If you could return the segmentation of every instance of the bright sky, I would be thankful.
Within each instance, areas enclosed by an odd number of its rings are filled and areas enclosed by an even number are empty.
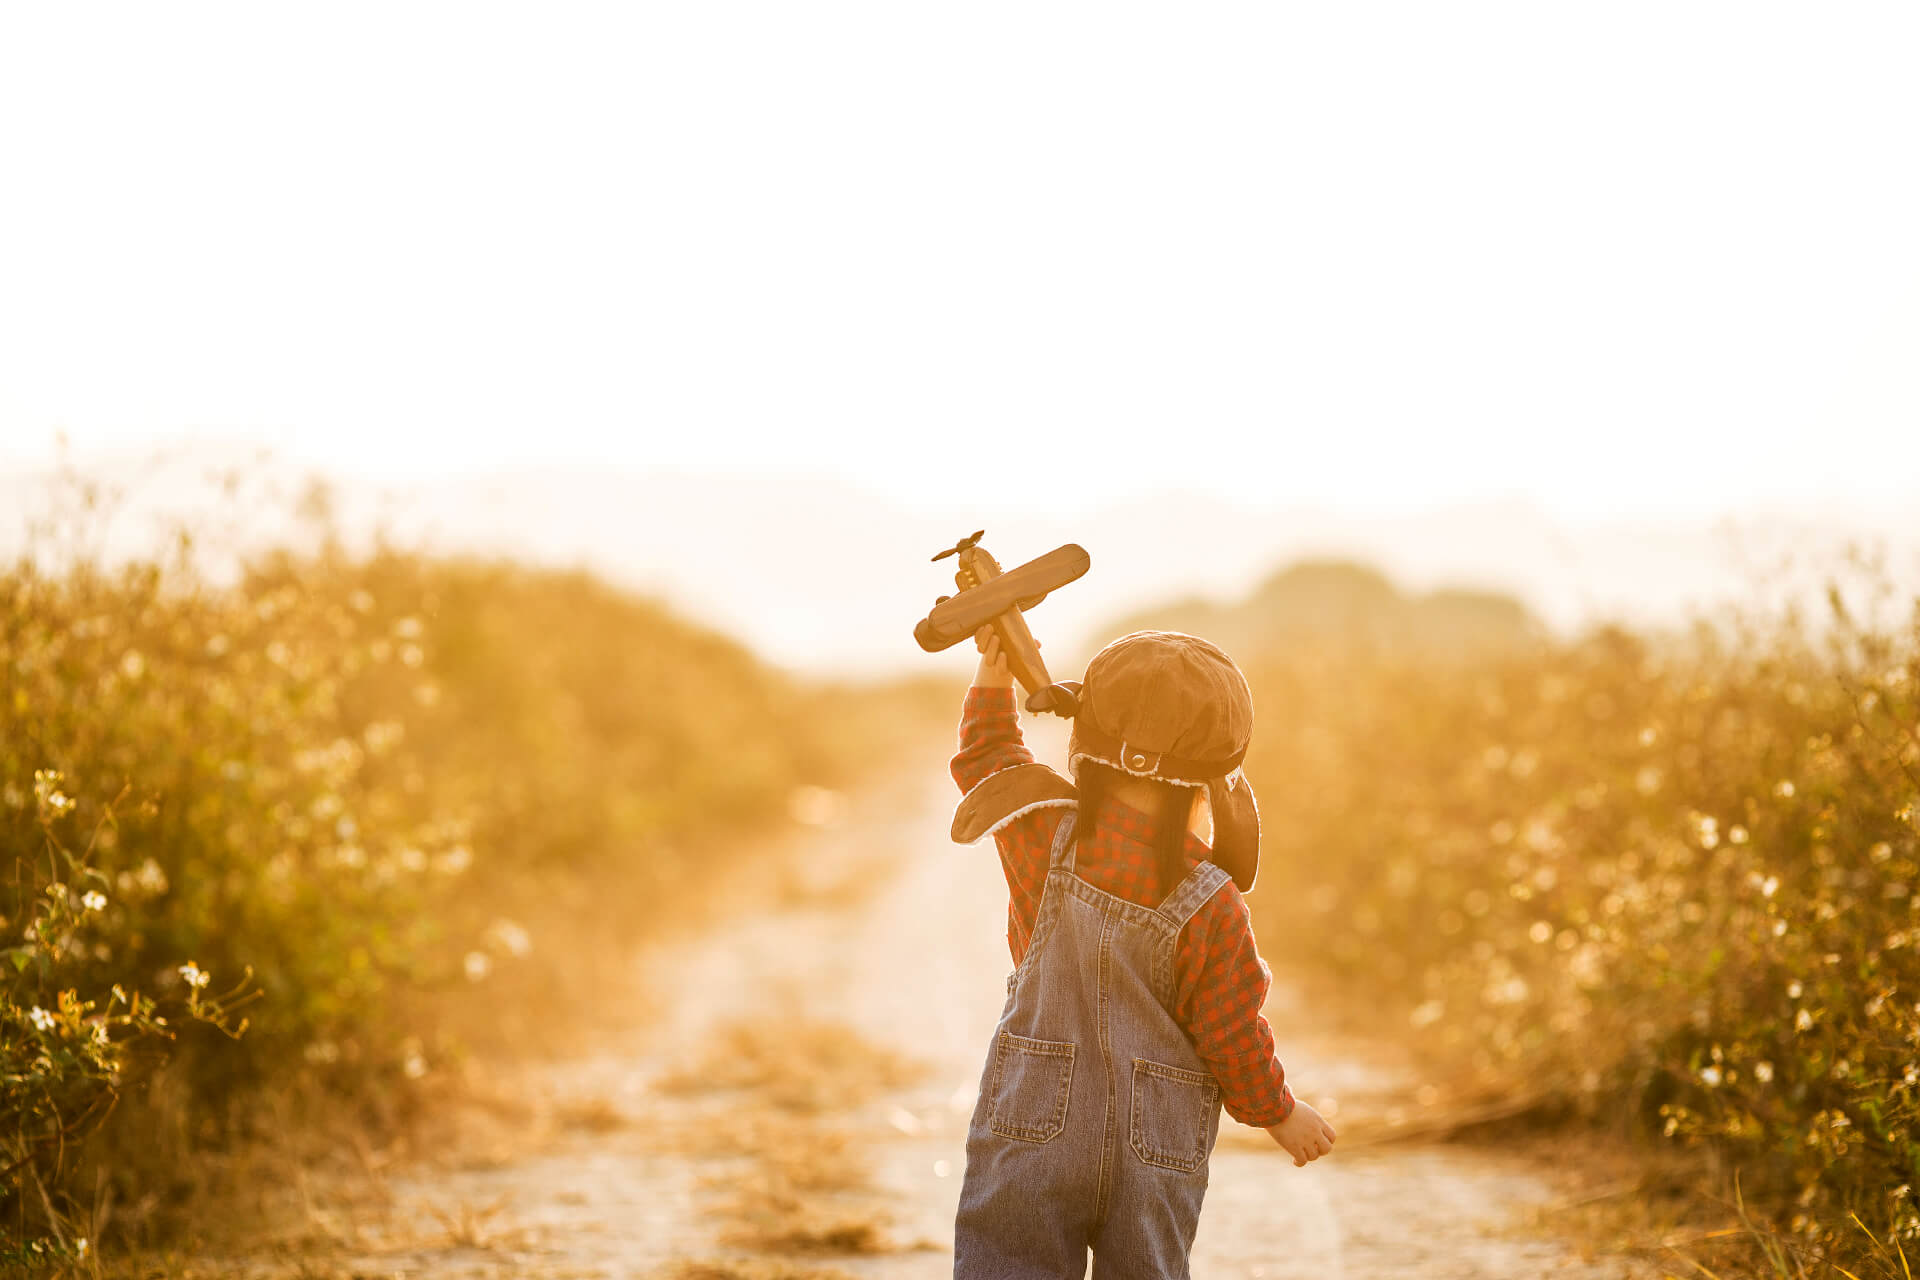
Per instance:
[[[1920,6],[1734,3],[1164,5],[701,4],[7,6],[0,26],[0,464],[44,462],[60,429],[83,454],[196,434],[259,439],[318,464],[408,474],[529,462],[825,468],[894,496],[1025,495],[1072,503],[1178,485],[1247,501],[1302,499],[1359,509],[1509,494],[1569,516],[1738,508],[1755,500],[1896,499],[1920,477]]]

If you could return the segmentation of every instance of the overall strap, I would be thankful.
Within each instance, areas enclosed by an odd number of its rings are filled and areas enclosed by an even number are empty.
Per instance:
[[[1171,922],[1178,928],[1183,926],[1231,878],[1230,874],[1212,862],[1200,862],[1181,882],[1156,910]]]
[[[1073,873],[1076,863],[1076,843],[1074,835],[1078,812],[1070,809],[1057,828],[1050,854],[1049,869],[1062,869]]]

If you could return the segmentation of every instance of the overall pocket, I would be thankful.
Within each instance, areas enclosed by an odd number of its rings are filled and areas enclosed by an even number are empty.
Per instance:
[[[1197,1172],[1208,1159],[1220,1095],[1217,1083],[1207,1074],[1136,1058],[1133,1062],[1130,1120],[1130,1144],[1136,1156],[1144,1163],[1187,1173]]]
[[[996,1042],[994,1071],[990,1089],[989,1129],[998,1136],[1042,1144],[1061,1134],[1065,1126],[1075,1052],[1074,1043],[1037,1040],[1002,1031]]]

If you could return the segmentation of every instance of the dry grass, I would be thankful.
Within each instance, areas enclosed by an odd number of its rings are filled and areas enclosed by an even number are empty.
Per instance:
[[[753,1156],[750,1172],[713,1181],[732,1193],[716,1204],[716,1213],[731,1224],[725,1236],[730,1244],[772,1252],[866,1254],[892,1252],[899,1247],[887,1233],[892,1216],[866,1193],[870,1183],[869,1173],[845,1134],[802,1124]],[[772,1131],[763,1127],[757,1134],[768,1137]]]
[[[776,1259],[710,1259],[706,1260],[686,1260],[675,1262],[659,1273],[659,1280],[852,1280],[850,1274],[837,1268],[823,1267]]]
[[[749,1094],[728,1107],[734,1122],[707,1131],[707,1153],[744,1156],[746,1169],[716,1176],[709,1181],[728,1192],[713,1205],[729,1244],[775,1254],[879,1254],[914,1248],[891,1235],[892,1214],[871,1196],[869,1173],[851,1136],[824,1123],[823,1114],[852,1106],[919,1078],[923,1068],[841,1024],[798,1019],[740,1021],[721,1028],[691,1063],[673,1074],[663,1087],[685,1096],[710,1091]]]
[[[625,1127],[629,1119],[612,1103],[601,1096],[565,1100],[555,1107],[554,1119],[557,1125],[564,1129],[600,1134],[608,1133]]]
[[[890,1218],[882,1212],[835,1208],[801,1200],[751,1197],[736,1203],[729,1211],[742,1219],[742,1224],[727,1233],[727,1242],[745,1247],[777,1253],[823,1254],[880,1254],[897,1252],[904,1248],[887,1233]]]
[[[869,1172],[852,1136],[845,1131],[824,1128],[818,1122],[776,1116],[755,1118],[755,1122],[727,1130],[725,1145],[702,1154],[746,1157],[755,1172],[748,1176],[717,1174],[706,1180],[706,1185],[723,1190],[755,1185],[798,1192],[842,1193],[867,1190],[870,1186]]]
[[[749,1019],[736,1021],[720,1029],[694,1060],[658,1081],[661,1090],[679,1094],[718,1090],[752,1091],[759,1101],[786,1111],[809,1113],[845,1108],[920,1079],[926,1067],[868,1039],[846,1025],[794,1017],[786,1020]]]
[[[430,1212],[445,1227],[448,1245],[455,1248],[490,1249],[500,1242],[500,1232],[492,1224],[512,1198],[512,1192],[504,1193],[485,1205],[474,1205],[463,1201],[447,1209],[432,1205]]]

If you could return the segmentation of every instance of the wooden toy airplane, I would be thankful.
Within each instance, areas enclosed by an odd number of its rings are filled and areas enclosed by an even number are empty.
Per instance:
[[[1041,603],[1050,592],[1083,576],[1091,565],[1087,551],[1070,543],[1004,573],[993,556],[977,544],[985,532],[981,529],[931,558],[936,562],[949,556],[959,557],[955,579],[959,594],[939,597],[929,615],[914,627],[914,638],[926,652],[941,652],[973,636],[982,625],[992,624],[1012,673],[1028,694],[1026,709],[1071,717],[1078,708],[1074,690],[1051,680],[1022,612]]]

